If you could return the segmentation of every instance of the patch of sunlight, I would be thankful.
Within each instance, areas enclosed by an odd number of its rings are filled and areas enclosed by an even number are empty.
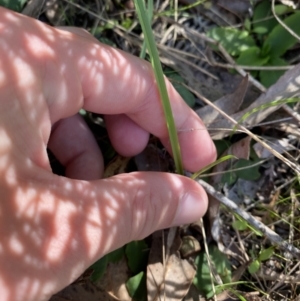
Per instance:
[[[24,247],[22,243],[18,238],[16,235],[14,235],[10,237],[9,242],[9,247],[12,252],[17,255],[22,255],[20,254],[24,253]]]

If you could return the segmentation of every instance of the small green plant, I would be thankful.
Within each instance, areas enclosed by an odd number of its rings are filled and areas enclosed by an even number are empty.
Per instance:
[[[109,253],[97,261],[90,267],[92,270],[93,271],[90,278],[91,278],[92,281],[96,281],[100,280],[103,276],[106,270],[107,265],[112,262],[113,263],[119,262],[123,257],[124,255],[124,247],[122,247],[118,249]]]
[[[147,294],[146,277],[146,273],[144,272],[140,272],[140,273],[132,277],[126,282],[126,286],[130,296],[135,300],[142,301],[146,301],[147,299]]]
[[[259,269],[261,265],[262,262],[268,260],[274,253],[274,248],[273,246],[267,249],[261,250],[259,254],[251,263],[248,267],[248,271],[251,275],[252,274],[256,273]]]
[[[146,273],[148,261],[149,249],[148,245],[146,244],[144,240],[139,241],[134,241],[127,244],[125,248],[125,252],[127,259],[128,265],[133,275],[134,276],[130,277],[126,283],[126,286],[130,295],[134,299],[132,300],[146,301],[147,299]]]
[[[93,271],[91,275],[91,280],[96,281],[100,280],[104,274],[108,263],[117,263],[125,256],[130,270],[133,275],[136,275],[146,270],[148,260],[149,248],[145,241],[141,240],[142,241],[133,241],[128,244],[127,245],[109,253],[97,261],[90,267]],[[136,277],[133,283],[136,283],[137,279]]]
[[[192,179],[196,179],[197,178],[201,175],[208,171],[215,166],[221,163],[231,159],[238,159],[235,156],[231,155],[227,155],[220,158],[214,162],[208,165],[202,169],[198,171],[191,176]]]
[[[251,231],[257,236],[258,236],[262,237],[263,235],[260,231],[251,226],[247,221],[240,217],[236,214],[235,215],[236,219],[237,220],[233,221],[232,226],[235,230],[240,231],[250,230]]]
[[[207,255],[203,251],[195,258],[195,264],[197,267],[197,272],[193,282],[197,289],[208,298],[211,298],[213,295],[213,289],[211,281],[211,274],[209,265],[207,259]],[[210,259],[214,265],[217,273],[221,278],[224,284],[232,282],[231,275],[232,275],[230,262],[225,254],[221,253],[216,245],[209,245],[209,249]],[[216,293],[220,293],[220,292],[225,289],[220,286],[216,288]]]
[[[288,62],[282,56],[297,43],[297,39],[290,34],[281,24],[279,24],[272,14],[270,1],[262,1],[255,7],[252,20],[247,19],[243,29],[217,27],[212,29],[208,32],[208,36],[221,43],[228,53],[236,58],[236,63],[243,66],[287,66]],[[293,11],[288,7],[284,5],[276,5],[275,10],[276,14],[283,17],[283,22],[293,31],[299,35],[300,31],[299,21],[300,17],[300,10]],[[268,87],[275,83],[284,72],[280,70],[263,70],[259,71],[253,71],[252,75],[258,77],[261,82],[264,86]]]
[[[229,172],[223,174],[222,179],[222,183],[226,183],[230,185],[234,184],[239,178],[244,180],[253,181],[257,180],[260,178],[261,174],[259,171],[260,165],[260,160],[254,160],[240,159],[233,163],[232,165]]]

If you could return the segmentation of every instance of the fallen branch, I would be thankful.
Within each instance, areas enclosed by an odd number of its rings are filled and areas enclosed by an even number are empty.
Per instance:
[[[202,186],[203,186],[207,193],[211,195],[216,199],[241,217],[252,226],[259,231],[265,235],[271,242],[275,244],[280,248],[288,252],[296,258],[300,260],[300,250],[286,241],[281,238],[278,234],[273,231],[268,227],[261,222],[256,219],[251,215],[243,210],[235,203],[216,190],[209,184],[202,180],[196,180]]]

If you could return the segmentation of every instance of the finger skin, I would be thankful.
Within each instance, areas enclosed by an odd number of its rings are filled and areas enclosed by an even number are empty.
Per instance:
[[[27,110],[32,110],[29,97],[32,93],[32,87],[33,83],[46,100],[49,108],[50,125],[61,119],[74,115],[82,108],[93,112],[110,115],[125,114],[144,130],[160,138],[165,147],[170,151],[170,147],[165,119],[152,69],[149,63],[124,52],[99,43],[85,32],[78,34],[79,30],[71,32],[59,29],[51,28],[34,20],[0,9],[0,32],[2,39],[0,45],[2,45],[1,57],[10,74],[10,79],[22,80],[26,86],[25,93],[19,96],[23,104],[29,104]],[[199,118],[186,104],[170,83],[166,81],[176,126],[178,130],[184,166],[187,170],[195,171],[212,162],[216,156],[215,149],[207,131]],[[124,140],[113,142],[120,150],[123,146]],[[26,77],[20,79],[16,78],[16,74],[24,73],[26,70]],[[17,45],[6,44],[13,40]],[[10,82],[3,82],[5,86],[13,84]],[[49,138],[45,132],[45,141]],[[19,22],[12,22],[16,17]],[[12,64],[8,64],[14,57]],[[194,129],[190,132],[185,132]]]
[[[0,256],[0,286],[1,300],[6,301],[48,300],[52,295],[73,281],[89,266],[102,256],[130,241],[142,239],[158,229],[194,221],[204,214],[207,206],[207,198],[202,188],[195,182],[185,177],[164,173],[136,173],[119,175],[108,179],[89,182],[69,179],[52,175],[47,172],[35,170],[30,178],[18,183],[16,188],[12,184],[10,190],[1,191],[1,195],[11,200],[0,207],[8,214],[0,218],[1,249]],[[188,203],[186,198],[190,192],[194,192],[196,196],[192,203]]]
[[[53,126],[50,138],[48,143],[48,147],[54,154],[61,164],[65,166],[65,175],[70,178],[74,179],[91,180],[95,180],[101,178],[103,175],[104,169],[104,165],[102,156],[98,146],[93,136],[85,122],[78,113],[76,115],[59,121]]]
[[[97,66],[96,60],[92,57],[87,57],[83,64],[78,64],[79,73],[83,75],[81,83],[84,94],[88,94],[83,105],[85,109],[103,113],[108,115],[115,114],[125,114],[144,130],[160,138],[165,147],[171,152],[166,123],[157,87],[151,67],[148,63],[121,51],[101,45],[91,44],[91,52],[95,52],[101,63],[98,69],[96,67],[92,68],[94,72],[90,72],[91,66]],[[215,147],[204,125],[195,112],[189,108],[171,84],[167,81],[166,83],[170,99],[176,127],[179,133],[179,141],[181,148],[184,167],[191,171],[196,171],[215,160],[216,156]],[[117,140],[111,137],[115,147],[120,149],[124,147],[123,141]],[[92,77],[91,74],[107,74],[107,76]],[[109,72],[113,63],[115,72]],[[97,85],[98,89],[91,89]],[[118,129],[122,129],[121,122]]]
[[[124,114],[117,115],[105,115],[105,121],[110,139],[111,142],[115,150],[120,154],[126,157],[134,156],[138,154],[144,150],[148,143],[149,137],[149,133],[139,126],[126,115]]]
[[[148,132],[158,136],[166,147],[170,150],[166,125],[152,69],[148,63],[123,52],[99,43],[85,32],[72,29],[72,32],[51,28],[37,21],[0,8],[0,194],[3,200],[0,204],[0,296],[3,301],[47,300],[51,295],[73,281],[92,263],[108,252],[133,239],[140,239],[160,228],[193,221],[203,215],[207,206],[206,195],[198,184],[189,179],[175,175],[158,173],[136,173],[117,176],[107,180],[95,181],[73,180],[52,175],[46,149],[47,144],[64,143],[59,133],[70,135],[68,121],[61,120],[75,115],[82,108],[98,113],[115,116],[126,116],[120,121],[110,118],[111,138],[118,149],[125,148],[127,153],[133,154],[141,149],[146,143]],[[195,113],[186,105],[170,83],[166,82],[181,146],[185,168],[194,171],[215,160],[215,149],[204,126]],[[119,139],[127,126],[126,135],[137,135],[139,142],[126,145],[126,139]],[[200,197],[190,203],[185,198],[193,191]],[[57,122],[58,131],[53,132],[54,137],[52,141],[50,136],[52,125]],[[85,179],[85,175],[73,170],[69,173]],[[74,145],[68,143],[64,145],[71,153]],[[68,164],[68,157],[62,157],[61,160]],[[188,133],[179,130],[197,129]],[[58,153],[62,154],[60,146],[52,146],[58,149]]]

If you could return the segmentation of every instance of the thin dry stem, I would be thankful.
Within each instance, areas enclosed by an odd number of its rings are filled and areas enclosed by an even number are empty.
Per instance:
[[[275,0],[272,0],[272,4],[271,6],[272,12],[274,16],[280,25],[281,25],[294,37],[299,41],[300,41],[300,37],[290,28],[279,18],[275,11]]]
[[[215,271],[214,273],[212,272],[216,270],[215,269],[211,260],[208,248],[207,239],[205,229],[203,224],[203,220],[204,219],[200,218],[200,225],[203,237],[205,251],[207,258],[207,262],[209,267],[210,277],[213,293],[214,300],[217,301],[216,291],[214,283],[214,279],[216,279],[219,285],[222,284],[222,281],[218,274]]]
[[[248,68],[250,66],[241,66],[237,65],[233,59],[221,44],[203,34],[201,34],[193,30],[191,30],[191,34],[192,33],[200,38],[204,39],[204,40],[217,46],[220,51],[224,57],[229,63],[228,67],[235,69],[236,71],[244,77],[248,74],[249,80],[250,82],[262,92],[266,92],[266,88],[258,81],[245,71],[244,68],[247,67],[249,71],[250,70],[287,70],[291,69],[292,66],[284,66],[285,69],[281,69],[279,66],[275,69],[269,68],[271,67],[265,68],[267,67],[258,68],[254,69]],[[299,124],[300,122],[300,115],[296,112],[291,109],[288,105],[284,104],[282,107],[285,111],[295,119]],[[210,61],[210,64],[216,66],[222,66],[223,65],[214,61]]]
[[[224,205],[231,210],[236,213],[256,229],[264,234],[269,240],[280,248],[288,252],[296,258],[300,260],[300,250],[294,246],[290,244],[284,240],[276,233],[268,227],[261,222],[256,219],[251,215],[243,210],[235,203],[216,190],[216,189],[204,181],[202,180],[197,180],[198,183],[203,186],[207,193],[213,196]]]
[[[270,146],[259,138],[249,130],[247,128],[240,124],[235,120],[227,114],[224,112],[213,103],[195,90],[191,88],[184,84],[181,84],[184,86],[194,93],[198,98],[202,99],[205,103],[209,105],[219,112],[219,113],[230,121],[236,126],[262,145],[268,150],[275,156],[282,161],[292,169],[298,174],[300,174],[300,167],[296,164],[287,159],[278,152],[270,147]]]

